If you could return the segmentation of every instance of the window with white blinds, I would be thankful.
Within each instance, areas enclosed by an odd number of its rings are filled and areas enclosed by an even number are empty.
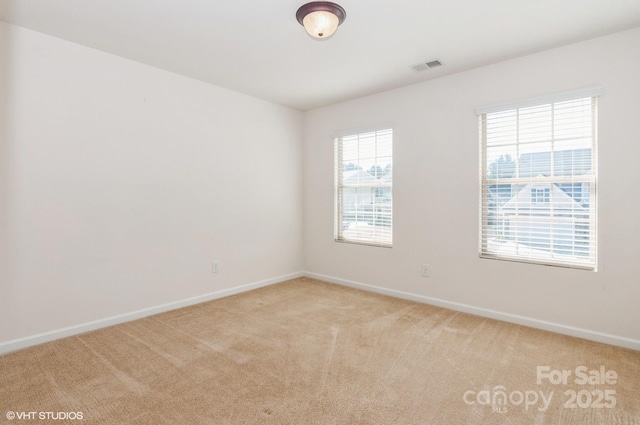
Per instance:
[[[597,233],[596,229],[597,191],[597,99],[600,93],[599,87],[585,90],[509,104],[478,108],[481,147],[480,222],[480,257],[596,270]]]
[[[392,247],[392,162],[393,132],[391,128],[383,128],[334,138],[335,221],[334,236],[335,241],[363,244],[386,247]]]

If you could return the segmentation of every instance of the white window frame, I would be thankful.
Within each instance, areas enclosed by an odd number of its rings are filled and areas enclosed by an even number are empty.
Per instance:
[[[597,267],[597,135],[597,100],[601,93],[601,87],[592,87],[586,89],[519,101],[488,106],[476,109],[479,120],[480,150],[480,193],[479,254],[481,258],[485,258],[566,267],[596,271]],[[504,143],[519,150],[524,142],[520,140],[520,109],[551,104],[551,116],[555,116],[554,106],[563,102],[576,101],[580,99],[591,101],[591,174],[577,175],[572,173],[570,177],[554,174],[555,136],[553,132],[549,142],[551,147],[550,156],[551,176],[522,177],[518,170],[519,158],[515,158],[515,177],[489,178],[488,172],[487,117],[494,117],[501,113],[516,112],[518,127],[516,141]],[[568,219],[552,212],[549,215],[549,231],[550,248],[547,255],[539,250],[528,248],[508,240],[504,235],[511,229],[506,221],[501,223],[502,216],[491,216],[490,206],[491,188],[500,184],[524,186],[531,183],[548,185],[550,192],[550,200],[553,205],[553,189],[556,184],[569,183],[588,183],[590,189],[588,207],[588,215],[586,219],[580,218],[576,215]],[[561,227],[564,220],[571,220],[575,228],[588,226],[588,236],[585,250],[587,254],[564,255],[558,252],[553,244],[555,226]],[[574,244],[578,233],[574,230],[573,236]],[[516,230],[509,235],[517,234]]]
[[[380,126],[357,130],[346,131],[334,136],[334,241],[339,242],[389,248],[393,247],[393,208],[392,204],[393,178],[393,127],[388,124]],[[354,165],[361,166],[367,161],[373,160],[377,166],[382,158],[391,160],[391,170],[382,178],[375,180],[374,176],[366,175],[372,179],[346,182],[343,155],[347,143],[355,144],[368,143],[373,139],[373,146],[358,147]],[[355,193],[355,207],[346,205],[348,200],[348,193]],[[368,203],[364,205],[358,205],[360,197]],[[368,163],[359,171],[366,171],[369,167]],[[348,153],[354,150],[348,147]],[[384,190],[385,196],[379,196]],[[368,152],[361,156],[361,152]]]

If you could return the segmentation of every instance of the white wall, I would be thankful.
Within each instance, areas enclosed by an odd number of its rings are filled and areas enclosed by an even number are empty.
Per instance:
[[[28,30],[0,23],[0,231],[0,342],[51,331],[295,273],[302,271],[302,113]],[[211,274],[211,260],[220,259],[221,273]]]
[[[31,31],[0,23],[0,346],[5,342],[237,287],[306,271],[344,281],[353,281],[421,296],[640,341],[640,279],[639,242],[640,122],[640,28],[301,114],[292,110]],[[600,100],[599,269],[596,273],[479,259],[477,254],[478,162],[477,106],[580,88],[599,83],[605,91]],[[395,130],[394,199],[394,248],[388,249],[333,243],[333,132],[393,121]],[[432,265],[432,278],[419,276],[422,262]],[[211,260],[221,259],[221,273],[211,274]]]
[[[640,28],[504,62],[439,79],[311,111],[305,117],[305,270],[340,281],[351,281],[465,305],[500,312],[507,318],[518,316],[633,340],[640,345],[640,197],[638,191],[640,174]],[[604,90],[599,105],[599,272],[592,272],[478,259],[478,207],[479,151],[478,124],[474,109],[479,106],[583,88],[600,84]],[[334,243],[333,238],[333,158],[332,133],[339,130],[364,127],[390,121],[394,124],[394,247],[389,249]],[[421,278],[420,267],[424,262],[432,266],[432,278]]]

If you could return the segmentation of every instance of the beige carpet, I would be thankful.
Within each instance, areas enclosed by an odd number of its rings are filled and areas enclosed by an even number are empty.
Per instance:
[[[151,424],[506,424],[640,424],[640,352],[609,346],[302,278],[272,286],[0,356],[0,423]],[[544,376],[538,384],[537,367],[548,367],[546,376],[556,379],[565,369],[571,373],[565,382],[553,384]],[[582,383],[583,374],[598,382]],[[597,376],[604,366],[606,381]]]

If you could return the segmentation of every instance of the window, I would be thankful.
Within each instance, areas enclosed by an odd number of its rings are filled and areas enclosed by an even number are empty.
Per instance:
[[[547,188],[539,189],[541,188],[532,188],[531,191],[531,203],[534,204],[548,204],[549,200],[549,189]]]
[[[393,132],[391,128],[385,128],[335,138],[334,143],[335,218],[334,237],[336,241],[388,247],[392,247],[392,146]]]
[[[478,108],[481,148],[480,238],[479,247],[481,257],[596,270],[596,219],[597,145],[596,141],[598,88],[585,90],[510,104]]]

